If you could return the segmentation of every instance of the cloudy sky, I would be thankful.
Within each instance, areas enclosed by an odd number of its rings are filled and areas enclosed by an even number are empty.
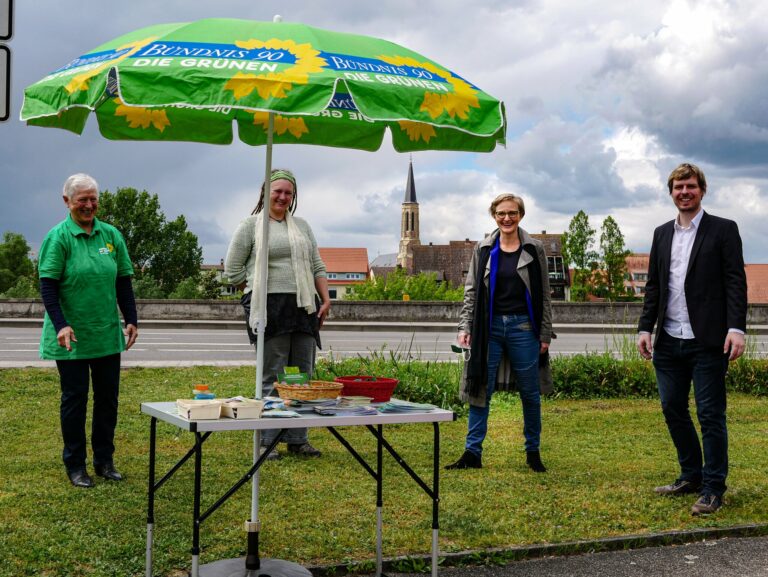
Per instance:
[[[527,213],[522,226],[530,231],[562,232],[577,211],[583,209],[596,229],[607,215],[614,216],[625,236],[627,247],[637,252],[648,251],[653,228],[675,215],[664,184],[671,169],[684,160],[702,166],[709,180],[705,209],[739,222],[747,263],[768,262],[768,95],[768,3],[755,1],[690,0],[627,2],[611,0],[461,0],[295,1],[249,0],[134,0],[125,4],[90,0],[15,0],[11,120],[0,124],[0,232],[21,232],[36,250],[46,231],[66,215],[59,193],[67,175],[85,171],[95,176],[104,190],[128,186],[158,194],[167,217],[183,214],[203,247],[205,262],[213,263],[224,257],[230,236],[240,220],[252,210],[263,173],[264,151],[236,141],[233,145],[107,142],[98,133],[94,118],[80,137],[64,131],[26,126],[17,120],[24,87],[98,45],[131,30],[156,23],[187,21],[208,17],[236,17],[270,21],[275,14],[322,28],[381,37],[405,45],[444,65],[505,102],[509,126],[506,145],[489,154],[423,152],[413,156],[423,242],[445,243],[456,239],[478,239],[493,227],[485,209],[496,193],[512,192],[525,198]],[[298,215],[308,218],[321,246],[366,247],[371,261],[379,254],[396,252],[409,156],[393,152],[387,136],[380,152],[372,153],[302,146],[276,147],[273,165],[292,168],[297,174],[301,194]]]

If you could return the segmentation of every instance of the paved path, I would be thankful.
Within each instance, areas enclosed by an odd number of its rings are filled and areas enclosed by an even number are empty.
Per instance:
[[[768,537],[743,537],[700,541],[695,543],[568,556],[550,557],[521,561],[502,566],[475,566],[460,568],[445,567],[438,572],[441,577],[768,577]],[[415,577],[422,574],[410,574],[387,572],[388,577]]]

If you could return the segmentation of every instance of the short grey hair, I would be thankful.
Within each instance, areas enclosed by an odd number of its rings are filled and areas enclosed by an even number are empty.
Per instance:
[[[88,174],[82,173],[78,173],[68,177],[63,186],[63,196],[71,199],[80,192],[94,190],[98,196],[99,189],[96,180]]]

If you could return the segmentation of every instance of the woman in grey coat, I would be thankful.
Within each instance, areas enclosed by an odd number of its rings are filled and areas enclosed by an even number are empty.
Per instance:
[[[526,459],[528,466],[536,472],[546,472],[540,456],[541,411],[540,394],[540,363],[548,370],[548,350],[552,335],[552,314],[547,262],[542,244],[518,226],[525,214],[523,198],[510,194],[501,194],[491,203],[489,211],[497,226],[493,233],[477,245],[472,257],[465,286],[464,304],[459,325],[458,344],[469,352],[461,385],[461,398],[470,404],[468,431],[463,455],[446,469],[482,468],[482,445],[486,435],[491,396],[497,390],[511,389],[512,377],[522,400]]]

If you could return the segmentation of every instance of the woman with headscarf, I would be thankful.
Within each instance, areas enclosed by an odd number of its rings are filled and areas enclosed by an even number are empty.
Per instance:
[[[264,292],[262,283],[266,283],[267,323],[265,333],[263,379],[263,396],[272,395],[274,381],[286,366],[298,366],[301,372],[311,375],[314,369],[316,348],[320,346],[319,331],[330,309],[326,268],[320,256],[316,241],[309,225],[305,220],[293,215],[297,205],[297,188],[295,176],[288,170],[276,169],[271,172],[270,182],[262,186],[260,199],[251,216],[243,220],[235,231],[225,259],[225,274],[231,283],[244,292],[241,301],[245,310],[247,330],[251,343],[256,345],[255,322],[252,311],[258,310],[257,300]],[[307,428],[287,430],[282,440],[288,444],[288,453],[313,457],[320,456],[320,452],[308,442]],[[269,218],[268,274],[266,279],[260,277],[254,269],[259,259],[261,218]],[[264,430],[262,434],[262,446],[270,445],[277,434],[277,430]],[[267,458],[276,459],[281,456],[275,449]]]
[[[470,404],[467,436],[463,455],[446,469],[482,468],[482,445],[486,435],[491,398],[495,390],[510,390],[513,379],[522,401],[526,458],[527,465],[535,472],[546,472],[540,456],[541,411],[539,365],[548,373],[548,350],[552,336],[552,313],[547,260],[542,243],[518,226],[525,214],[524,199],[512,194],[500,194],[490,205],[489,212],[498,227],[487,238],[477,244],[471,259],[465,285],[464,300],[458,331],[458,344],[468,352],[460,393],[462,399]]]

